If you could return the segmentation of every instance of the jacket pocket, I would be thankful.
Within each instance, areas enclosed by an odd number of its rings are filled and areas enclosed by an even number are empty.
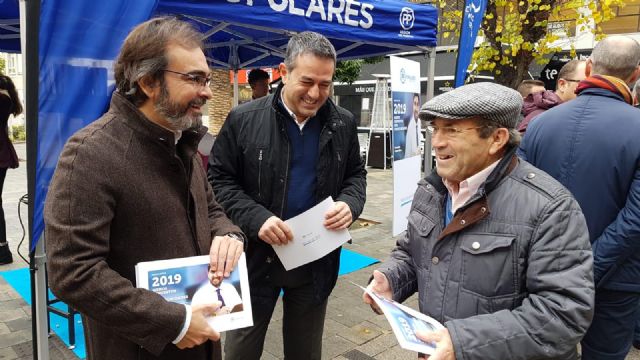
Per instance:
[[[428,240],[436,224],[426,216],[418,211],[412,210],[409,214],[408,218],[407,235],[409,250],[411,252],[413,261],[415,266],[421,268],[425,269],[429,267],[430,261],[426,261],[424,260],[430,258],[427,253],[429,248],[428,244]]]
[[[517,259],[513,244],[515,239],[515,235],[487,234],[466,234],[461,237],[460,247],[462,251],[461,282],[462,288],[485,297],[492,297],[515,294],[518,290]]]

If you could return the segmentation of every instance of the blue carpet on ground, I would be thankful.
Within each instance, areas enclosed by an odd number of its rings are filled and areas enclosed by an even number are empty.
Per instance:
[[[0,276],[4,278],[28,304],[31,304],[29,268],[22,268],[22,269],[0,272]],[[343,248],[341,254],[339,275],[344,275],[350,273],[378,262],[377,259],[371,258],[350,250]],[[84,336],[80,315],[76,315],[74,323],[76,342],[73,352],[81,359],[85,359],[86,355]],[[50,314],[51,327],[67,346],[69,346],[69,333],[66,319],[54,314]],[[64,311],[67,311],[67,305],[63,303],[56,303],[54,306]],[[55,297],[49,291],[49,298]]]
[[[31,304],[30,283],[29,268],[23,268],[10,271],[0,272],[0,274],[28,304]],[[49,317],[51,329],[55,332],[66,345],[69,346],[69,332],[66,318],[51,313]],[[84,336],[80,314],[77,314],[74,319],[75,339],[75,347],[72,351],[81,359],[86,358],[86,353]],[[59,302],[52,306],[64,311],[68,309],[66,304]],[[52,299],[54,298],[53,294],[49,290],[49,298]]]

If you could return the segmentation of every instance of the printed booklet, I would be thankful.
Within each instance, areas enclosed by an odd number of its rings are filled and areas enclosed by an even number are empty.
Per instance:
[[[245,255],[243,252],[236,267],[228,278],[218,278],[214,272],[209,273],[209,255],[137,263],[135,268],[136,274],[136,287],[152,291],[162,296],[168,301],[183,304],[194,305],[219,301],[222,305],[215,314],[207,318],[209,325],[215,330],[219,332],[246,327],[253,325],[250,297]]]
[[[436,320],[428,316],[392,300],[386,299],[359,285],[353,284],[364,290],[375,302],[382,311],[390,324],[400,346],[405,349],[418,352],[429,355],[433,353],[435,349],[435,344],[426,343],[416,337],[415,331],[436,331],[444,328],[444,326]]]

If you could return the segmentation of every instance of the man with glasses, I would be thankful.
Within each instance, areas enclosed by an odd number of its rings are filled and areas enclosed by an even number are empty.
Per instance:
[[[441,360],[464,359],[578,359],[577,344],[590,324],[593,303],[592,258],[585,221],[578,205],[569,192],[551,177],[515,156],[520,137],[515,127],[522,105],[522,98],[516,91],[494,83],[478,83],[463,86],[438,96],[423,105],[420,114],[422,119],[431,122],[432,144],[436,158],[436,170],[419,183],[408,219],[408,230],[398,241],[388,260],[375,271],[369,288],[382,296],[401,302],[417,292],[420,311],[443,323],[447,328],[433,332],[417,332],[422,341],[435,343],[436,349],[432,357]],[[372,299],[365,293],[364,301],[372,305]]]
[[[547,110],[561,104],[576,98],[575,90],[579,82],[585,79],[585,70],[586,62],[581,60],[571,60],[564,65],[560,70],[557,76],[556,87],[556,91],[548,90],[529,94],[524,100],[523,112],[524,118],[518,126],[518,131],[524,134],[530,121],[535,117]]]
[[[231,223],[215,200],[196,150],[199,141],[206,131],[201,122],[203,105],[211,97],[209,68],[203,52],[202,35],[188,24],[172,18],[155,18],[139,25],[126,38],[114,66],[116,85],[108,113],[70,137],[62,152],[47,197],[45,215],[49,284],[53,293],[82,314],[85,328],[88,359],[204,359],[220,358],[219,334],[207,325],[205,317],[213,314],[221,304],[212,299],[209,303],[191,306],[169,302],[156,293],[135,287],[135,267],[138,262],[203,255],[210,255],[210,267],[220,276],[229,277],[243,250],[243,236],[241,230]]]

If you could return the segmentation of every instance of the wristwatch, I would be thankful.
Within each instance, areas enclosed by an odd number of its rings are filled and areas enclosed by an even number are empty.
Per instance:
[[[239,241],[243,243],[244,243],[244,238],[243,236],[236,233],[229,233],[225,235],[231,238]]]

